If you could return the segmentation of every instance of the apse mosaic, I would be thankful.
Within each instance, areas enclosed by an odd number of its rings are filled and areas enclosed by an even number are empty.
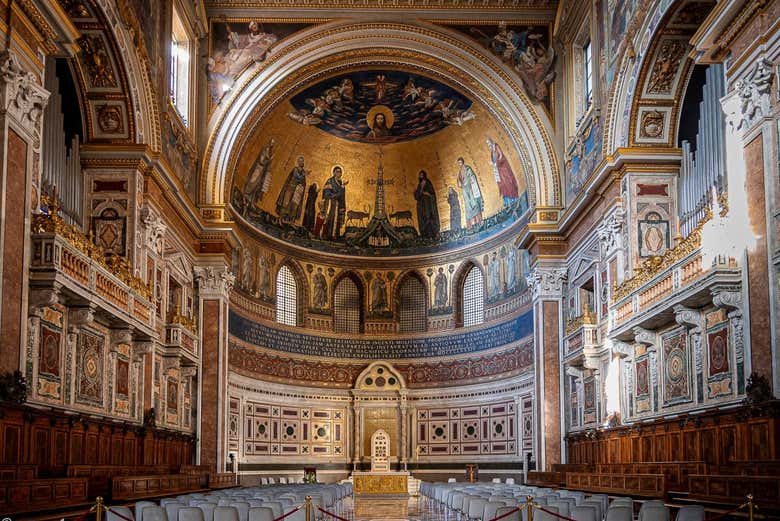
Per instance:
[[[255,129],[239,157],[230,198],[235,211],[248,222],[269,235],[308,248],[339,254],[374,256],[403,255],[441,252],[483,239],[524,219],[529,207],[525,174],[517,152],[504,129],[483,106],[443,82],[403,70],[360,70],[331,77],[300,90],[278,106]]]

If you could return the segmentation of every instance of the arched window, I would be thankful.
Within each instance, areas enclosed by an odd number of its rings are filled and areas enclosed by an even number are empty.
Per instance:
[[[401,283],[398,293],[398,310],[399,332],[417,332],[426,331],[427,327],[425,287],[419,279],[413,276],[408,276]]]
[[[293,326],[297,326],[298,306],[298,290],[297,283],[289,266],[283,265],[278,272],[276,280],[276,298],[277,322],[286,325]]]
[[[480,324],[484,322],[484,284],[483,275],[477,267],[473,266],[469,269],[463,284],[462,303],[462,308],[463,326],[467,327]]]
[[[356,333],[360,333],[362,329],[362,318],[361,307],[362,301],[360,289],[354,280],[349,277],[345,277],[335,286],[334,297],[334,332]]]

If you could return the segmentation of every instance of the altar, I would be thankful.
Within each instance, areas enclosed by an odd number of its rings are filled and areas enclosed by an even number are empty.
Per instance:
[[[390,471],[382,472],[356,472],[352,473],[353,489],[355,495],[390,495],[394,496],[403,495],[408,495],[409,479],[409,472],[394,472]]]

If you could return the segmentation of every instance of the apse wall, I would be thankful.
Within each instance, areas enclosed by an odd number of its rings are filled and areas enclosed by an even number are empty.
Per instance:
[[[251,482],[261,476],[296,475],[304,464],[317,466],[320,480],[340,479],[353,469],[370,466],[369,436],[379,427],[391,434],[391,458],[395,468],[405,468],[422,477],[464,468],[466,463],[478,463],[483,474],[512,475],[520,473],[527,453],[534,453],[534,423],[533,310],[525,278],[524,253],[505,241],[470,256],[431,265],[432,259],[419,259],[400,269],[389,259],[319,259],[320,263],[295,258],[246,236],[244,249],[236,256],[237,283],[231,295],[229,322],[228,451],[236,456],[244,481]],[[335,332],[336,288],[345,278],[360,288],[362,333]],[[400,320],[405,306],[401,287],[411,278],[424,294],[425,322],[421,331],[403,332]],[[482,323],[464,326],[464,313],[469,314],[466,280],[470,273],[482,284]],[[293,276],[296,315],[294,325],[280,323],[281,300],[291,298],[279,273],[284,270]],[[323,276],[326,287],[324,303],[322,291]],[[380,276],[383,284],[371,284]]]

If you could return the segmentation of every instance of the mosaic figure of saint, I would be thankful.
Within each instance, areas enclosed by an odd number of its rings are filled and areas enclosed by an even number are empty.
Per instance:
[[[341,229],[344,223],[345,213],[345,198],[347,181],[342,181],[343,172],[342,167],[337,165],[333,167],[332,175],[326,182],[322,191],[322,199],[328,203],[327,210],[324,226],[322,230],[322,238],[329,240],[338,240],[341,236]]]
[[[303,206],[303,201],[306,183],[306,176],[308,172],[304,168],[304,157],[299,155],[296,165],[289,174],[279,194],[276,204],[276,210],[281,222],[286,223],[294,223],[300,217]]]
[[[264,194],[268,191],[271,179],[270,170],[273,157],[273,148],[275,144],[275,139],[271,138],[268,143],[261,151],[257,159],[251,169],[244,186],[244,190],[245,208],[250,208],[263,198]]]
[[[479,184],[477,176],[471,166],[467,165],[462,157],[458,157],[457,162],[459,169],[457,180],[458,184],[462,191],[464,202],[466,218],[466,224],[469,228],[480,225],[483,219],[482,214],[484,210],[483,196]]]
[[[308,188],[302,224],[303,228],[313,233],[316,222],[316,215],[317,199],[319,192],[318,187],[316,183],[312,183]]]
[[[419,231],[421,237],[430,238],[436,238],[439,234],[440,228],[440,224],[435,190],[433,184],[429,179],[425,170],[420,170],[419,175],[419,181],[414,193],[414,197],[417,202],[417,215]]]
[[[317,267],[317,272],[313,277],[313,300],[314,308],[319,309],[325,309],[327,302],[327,282],[321,267]]]
[[[372,300],[372,311],[384,311],[388,309],[387,304],[387,290],[386,283],[383,278],[381,273],[377,273],[371,284]]]
[[[451,185],[448,189],[447,201],[450,207],[450,231],[458,231],[462,229],[461,216],[461,207],[458,193]]]
[[[494,252],[488,266],[489,286],[489,294],[492,296],[496,296],[501,293],[500,272],[500,262],[496,253]]]
[[[503,200],[504,206],[509,206],[519,199],[517,180],[510,165],[500,146],[489,138],[487,138],[487,145],[490,152],[491,161],[494,177]]]
[[[448,284],[446,275],[444,273],[444,269],[440,267],[434,281],[434,303],[435,307],[446,307],[447,303],[447,288]]]

